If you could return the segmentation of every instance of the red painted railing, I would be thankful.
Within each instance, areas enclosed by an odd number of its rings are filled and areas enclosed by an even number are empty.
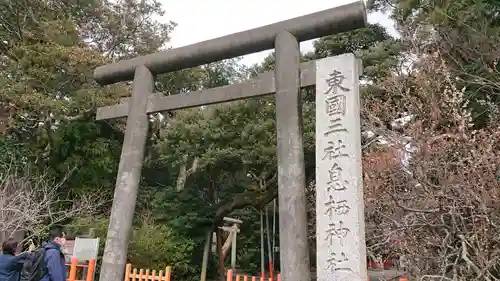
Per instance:
[[[71,264],[66,264],[68,267],[69,274],[68,275],[67,281],[93,281],[94,277],[95,267],[95,260],[89,260],[88,264],[78,264],[78,259],[74,258],[73,257]],[[81,269],[86,270],[85,279],[77,279],[79,269]]]

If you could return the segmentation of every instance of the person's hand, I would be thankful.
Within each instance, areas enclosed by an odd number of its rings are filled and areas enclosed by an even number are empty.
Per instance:
[[[36,247],[32,240],[30,240],[30,244],[28,250],[28,252],[33,252],[36,248]]]

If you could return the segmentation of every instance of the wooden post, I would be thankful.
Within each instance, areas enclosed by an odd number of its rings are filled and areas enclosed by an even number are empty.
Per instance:
[[[144,271],[145,270],[141,269],[139,271],[139,281],[143,281],[143,277]]]
[[[134,268],[132,272],[132,280],[130,281],[136,281],[137,277],[137,268]]]
[[[206,281],[206,276],[208,264],[208,261],[210,253],[210,248],[212,235],[212,231],[211,230],[207,232],[206,238],[203,255],[202,266],[201,277],[201,281]]]
[[[234,270],[236,270],[236,263],[237,245],[237,236],[238,228],[237,224],[234,224],[232,228],[232,233],[233,233],[232,237],[231,250],[231,268]]]
[[[132,270],[132,264],[130,263],[129,262],[126,266],[125,272],[125,276],[124,281],[130,281],[130,274]]]
[[[264,211],[260,210],[260,253],[261,273],[261,278],[264,278],[265,274],[265,256],[264,237],[264,229],[263,212]]]
[[[86,277],[86,281],[93,281],[95,272],[95,259],[91,259],[90,261],[89,259],[88,269]],[[125,280],[128,281],[128,279]]]
[[[169,281],[171,280],[171,268],[172,270],[171,266],[167,266],[166,269],[165,273],[166,277],[167,278],[164,280]]]
[[[68,281],[75,281],[76,279],[77,270],[78,260],[75,258],[73,258],[71,263],[69,276]]]

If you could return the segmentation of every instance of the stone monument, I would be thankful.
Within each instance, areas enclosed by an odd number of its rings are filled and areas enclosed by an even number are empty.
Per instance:
[[[363,281],[367,280],[363,192],[362,177],[361,140],[360,121],[359,88],[359,77],[361,70],[361,64],[352,53],[339,56],[316,60],[316,195],[317,281],[324,281],[338,280],[343,281]]]

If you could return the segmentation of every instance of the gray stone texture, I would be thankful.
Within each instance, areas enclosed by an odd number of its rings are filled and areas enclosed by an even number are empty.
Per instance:
[[[316,61],[316,215],[317,255],[317,281],[367,281],[367,276],[362,171],[360,117],[359,84],[360,63],[353,54],[346,54]]]

